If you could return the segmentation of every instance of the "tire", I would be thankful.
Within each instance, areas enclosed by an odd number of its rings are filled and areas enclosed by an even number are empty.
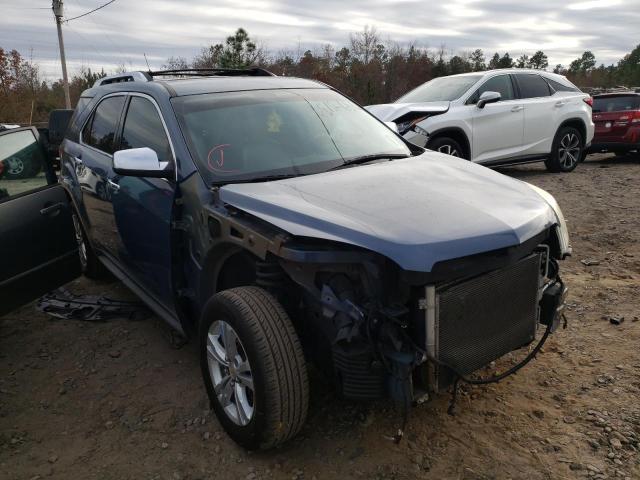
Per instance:
[[[552,145],[552,150],[550,155],[545,162],[547,170],[554,173],[563,172],[569,172],[575,169],[582,158],[584,147],[584,141],[579,131],[575,128],[567,126],[562,128],[557,132]]]
[[[88,241],[83,227],[75,210],[72,214],[72,218],[75,230],[75,234],[78,245],[82,274],[88,278],[96,280],[103,280],[113,278],[111,274],[99,260]]]
[[[249,450],[268,449],[284,443],[298,433],[306,420],[309,392],[306,366],[300,341],[286,312],[277,300],[263,289],[256,287],[238,287],[215,294],[205,305],[199,331],[199,339],[202,375],[211,405],[224,429],[235,442]],[[224,337],[233,339],[233,367],[225,367],[229,354]]]
[[[460,143],[452,138],[448,137],[438,137],[428,142],[426,148],[442,153],[456,157],[461,158],[467,159],[465,152]]]
[[[6,159],[5,164],[5,178],[8,180],[14,180],[30,178],[32,176],[30,162],[18,156],[14,156]]]
[[[107,201],[107,196],[105,186],[102,182],[98,182],[96,185],[96,194],[98,198],[104,201]]]

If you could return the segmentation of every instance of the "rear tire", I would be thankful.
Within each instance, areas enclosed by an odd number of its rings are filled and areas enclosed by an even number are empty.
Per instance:
[[[205,305],[199,332],[202,375],[211,405],[224,429],[235,442],[249,450],[272,448],[287,441],[297,434],[306,420],[309,393],[306,365],[300,342],[288,315],[278,301],[269,293],[259,287],[239,287],[217,293]]]
[[[562,128],[557,132],[553,142],[551,154],[545,162],[547,170],[554,173],[561,172],[569,172],[574,170],[582,157],[584,149],[584,142],[580,133],[576,128],[568,126]]]
[[[96,280],[103,280],[112,278],[111,274],[104,265],[100,262],[88,241],[82,225],[75,210],[72,214],[72,218],[75,230],[75,234],[78,247],[82,274],[88,278]]]
[[[438,137],[428,142],[426,148],[448,155],[454,156],[455,157],[467,159],[466,153],[460,143],[452,138],[448,137]]]

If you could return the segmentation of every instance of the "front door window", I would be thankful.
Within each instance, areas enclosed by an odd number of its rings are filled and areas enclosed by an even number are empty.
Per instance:
[[[26,193],[32,190],[38,189],[47,185],[45,162],[43,151],[31,129],[27,129],[4,135],[0,144],[0,201]]]

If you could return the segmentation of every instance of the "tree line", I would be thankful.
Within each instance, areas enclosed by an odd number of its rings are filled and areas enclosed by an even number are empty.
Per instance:
[[[547,54],[542,51],[513,57],[507,52],[497,52],[487,58],[481,49],[465,52],[449,52],[443,44],[436,49],[382,40],[375,28],[366,27],[360,32],[351,34],[347,44],[337,49],[329,44],[313,49],[302,50],[284,49],[273,54],[253,40],[245,29],[240,28],[223,42],[204,47],[194,58],[170,57],[162,67],[168,69],[191,68],[242,68],[253,66],[265,68],[278,75],[294,76],[319,80],[332,86],[364,105],[391,102],[418,85],[433,78],[448,75],[501,68],[528,68],[550,70]],[[43,80],[37,64],[15,50],[7,51],[0,47],[0,123],[22,123],[46,121],[50,110],[64,107],[64,98],[61,80],[49,84]],[[563,74],[580,87],[640,86],[640,44],[616,64],[598,66],[594,54],[588,50],[568,65],[555,65],[553,72]],[[82,91],[106,74],[104,70],[97,72],[84,68],[70,78],[70,92],[74,105]]]

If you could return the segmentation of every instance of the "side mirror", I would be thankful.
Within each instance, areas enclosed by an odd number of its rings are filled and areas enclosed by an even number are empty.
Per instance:
[[[391,121],[388,121],[384,122],[386,126],[396,133],[399,133],[399,131],[396,123]]]
[[[476,104],[477,107],[481,109],[485,107],[486,104],[498,102],[501,98],[501,94],[498,92],[490,91],[486,91],[482,93]]]
[[[116,174],[127,176],[145,177],[166,178],[172,178],[173,174],[173,169],[168,162],[160,162],[155,151],[147,147],[116,151],[113,156],[113,169]]]

